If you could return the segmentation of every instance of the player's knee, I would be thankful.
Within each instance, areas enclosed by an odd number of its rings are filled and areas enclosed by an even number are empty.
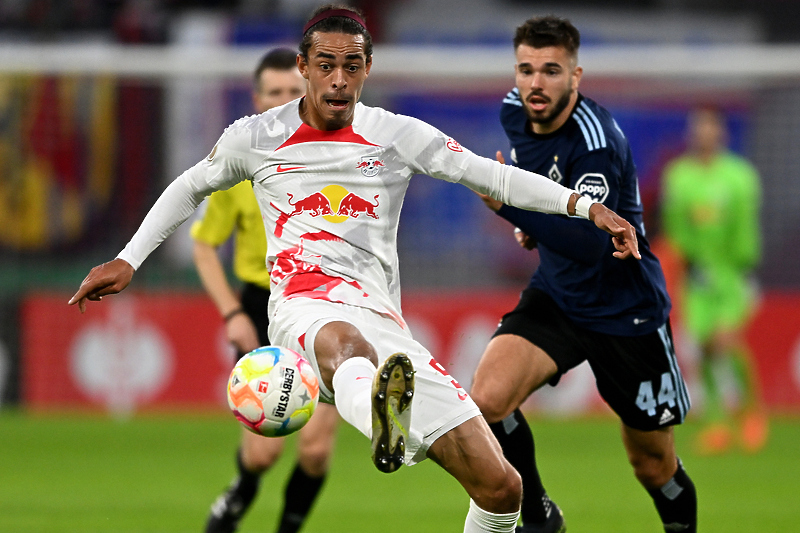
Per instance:
[[[277,442],[268,441],[263,437],[258,437],[259,440],[254,441],[252,440],[244,442],[241,451],[241,459],[244,467],[249,471],[257,473],[261,473],[272,467],[279,458],[282,452],[282,446]],[[266,442],[259,442],[263,439]]]
[[[663,454],[652,453],[648,454],[638,454],[630,456],[630,461],[637,479],[646,489],[654,489],[659,488],[666,484],[673,475],[677,465],[670,461],[670,454]]]
[[[498,422],[502,420],[515,409],[511,406],[498,394],[493,393],[489,387],[485,387],[479,382],[474,382],[472,388],[469,394],[478,406],[485,420],[490,424]]]
[[[255,454],[243,460],[243,465],[248,471],[256,473],[262,473],[269,469],[276,462],[277,458],[272,456],[267,456]]]
[[[334,359],[341,360],[356,356],[365,357],[377,365],[377,354],[372,344],[368,342],[357,328],[351,324],[344,322],[332,322],[323,327],[317,335],[315,342],[315,351],[324,352]]]
[[[508,465],[506,469],[496,472],[497,475],[488,477],[487,481],[477,497],[473,497],[478,506],[487,511],[495,513],[510,513],[519,510],[522,497],[522,484],[521,477],[514,468]]]
[[[327,473],[329,467],[331,452],[330,446],[325,445],[321,443],[315,443],[310,446],[306,446],[299,450],[298,461],[301,467],[306,474],[311,477],[320,477]]]
[[[332,383],[332,379],[338,367],[345,361],[353,357],[364,357],[377,367],[378,361],[376,350],[363,336],[355,326],[345,322],[332,322],[322,327],[317,335],[314,345],[320,372],[324,383],[330,387]]]
[[[523,490],[521,475],[512,467],[508,469],[507,474],[506,488],[503,495],[503,501],[508,505],[512,512],[518,508],[521,502]]]

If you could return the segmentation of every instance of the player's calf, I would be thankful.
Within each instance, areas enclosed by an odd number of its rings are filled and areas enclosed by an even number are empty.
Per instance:
[[[372,396],[372,459],[377,468],[387,474],[394,471],[404,464],[405,444],[410,426],[411,404],[414,393],[414,370],[411,361],[405,354],[398,353],[389,357],[378,370],[373,381]]]
[[[653,500],[666,532],[673,532],[696,533],[697,529],[697,497],[694,484],[683,468],[682,463],[678,459],[678,468],[673,477],[664,485],[656,489],[648,490]]]

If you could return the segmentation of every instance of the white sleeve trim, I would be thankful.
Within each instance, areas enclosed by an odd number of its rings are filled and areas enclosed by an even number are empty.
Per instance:
[[[591,207],[595,202],[591,198],[581,195],[577,201],[575,206],[575,210],[576,216],[585,219],[589,219],[589,211]]]

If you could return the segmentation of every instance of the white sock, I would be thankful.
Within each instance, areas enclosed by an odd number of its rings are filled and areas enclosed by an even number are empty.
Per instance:
[[[520,515],[520,511],[504,514],[497,514],[486,511],[482,509],[472,500],[470,500],[470,508],[466,518],[464,533],[514,533]]]
[[[335,372],[333,378],[334,395],[336,407],[342,418],[369,438],[371,438],[372,430],[371,390],[374,376],[377,370],[369,359],[362,357],[351,357],[339,366]]]

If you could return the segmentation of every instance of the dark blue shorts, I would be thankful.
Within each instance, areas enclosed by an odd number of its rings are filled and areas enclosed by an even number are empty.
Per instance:
[[[515,310],[504,315],[494,335],[513,334],[524,338],[546,352],[557,363],[558,371],[549,383],[554,386],[563,374],[586,360],[591,365],[600,395],[628,426],[645,431],[682,423],[690,407],[689,395],[676,359],[670,325],[668,321],[655,332],[639,336],[614,336],[600,333],[575,325],[545,292],[537,289],[525,289]]]

